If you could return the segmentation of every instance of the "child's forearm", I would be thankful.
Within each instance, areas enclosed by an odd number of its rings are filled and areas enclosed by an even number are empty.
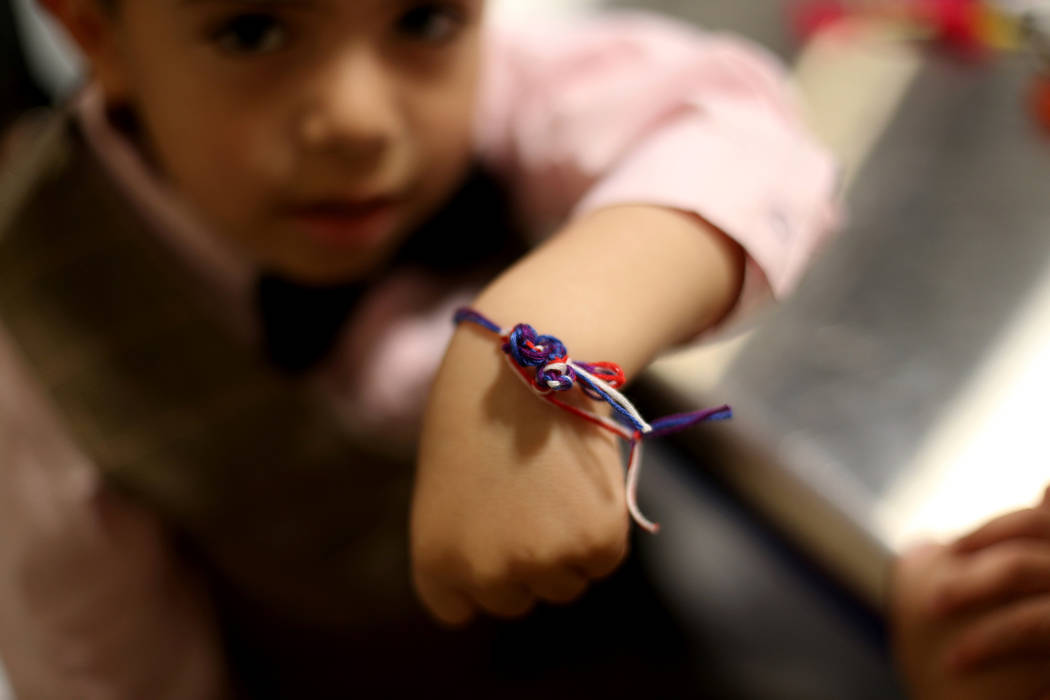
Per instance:
[[[628,512],[619,445],[613,436],[582,421],[567,420],[545,402],[536,400],[500,359],[490,334],[463,329],[456,334],[434,383],[421,442],[412,518],[413,578],[421,598],[436,617],[450,623],[463,623],[480,608],[497,615],[521,615],[538,600],[567,603],[579,595],[590,580],[609,574],[622,560],[627,548]],[[658,352],[718,321],[733,304],[741,284],[744,257],[739,247],[695,217],[656,207],[615,207],[581,217],[490,285],[474,305],[504,329],[522,321],[563,340],[575,360],[619,362],[628,375],[639,372]],[[580,393],[563,401],[589,401]],[[609,407],[588,405],[588,410],[603,412]]]
[[[647,365],[658,353],[693,336],[717,322],[727,313],[739,294],[743,278],[744,254],[736,243],[695,216],[656,206],[620,206],[599,210],[579,218],[551,240],[504,273],[481,294],[475,306],[505,328],[522,321],[563,340],[574,358],[590,361],[611,361],[620,364],[630,378]]]

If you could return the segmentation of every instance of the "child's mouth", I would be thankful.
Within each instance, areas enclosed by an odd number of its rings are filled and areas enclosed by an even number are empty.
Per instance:
[[[327,200],[291,207],[288,212],[294,226],[313,240],[325,246],[341,248],[354,248],[371,245],[382,239],[394,228],[398,201],[394,197],[381,196],[362,200]]]

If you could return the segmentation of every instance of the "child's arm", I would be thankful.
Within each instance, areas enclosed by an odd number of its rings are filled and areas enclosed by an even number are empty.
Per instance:
[[[758,46],[647,15],[614,13],[609,17],[563,26],[528,25],[491,33],[476,136],[481,159],[508,183],[523,218],[532,230],[560,230],[567,219],[613,205],[644,204],[691,212],[738,242],[748,255],[741,305],[746,308],[769,291],[778,296],[791,291],[817,246],[835,229],[837,168],[830,155],[805,128],[801,110],[783,67]]]
[[[586,422],[552,408],[525,388],[507,365],[493,339],[465,327],[457,333],[435,385],[425,424],[413,517],[413,549],[417,587],[425,603],[440,619],[453,623],[465,621],[479,607],[499,616],[525,612],[537,598],[564,603],[579,594],[589,580],[609,573],[624,557],[628,525],[620,453],[615,442]],[[738,294],[744,259],[737,245],[697,219],[671,210],[640,206],[602,209],[581,219],[501,277],[482,294],[476,305],[483,313],[509,326],[523,320],[564,340],[573,358],[616,361],[632,376],[657,353],[718,321]]]
[[[897,660],[915,697],[921,700],[991,698],[1006,700],[1040,700],[1050,694],[1050,491],[1039,507],[1018,511],[996,519],[948,546],[930,545],[904,555],[894,575],[892,616]]]
[[[801,128],[783,75],[768,58],[736,42],[662,21],[630,16],[519,37],[489,57],[492,68],[482,102],[479,143],[485,161],[506,177],[525,213],[539,223],[570,220],[553,238],[493,283],[475,302],[480,311],[506,328],[523,321],[564,341],[573,359],[617,362],[632,377],[660,352],[716,324],[754,291],[787,292],[831,222],[835,170],[828,156]],[[582,592],[588,581],[611,572],[625,554],[628,526],[619,446],[606,433],[537,399],[506,364],[493,338],[466,327],[457,332],[435,383],[425,420],[412,518],[412,546],[415,582],[423,600],[439,618],[454,623],[468,620],[479,608],[502,616],[523,613],[538,599],[567,602]]]

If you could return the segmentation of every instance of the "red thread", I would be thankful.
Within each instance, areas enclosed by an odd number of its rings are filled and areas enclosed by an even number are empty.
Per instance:
[[[626,378],[624,370],[618,364],[610,362],[586,363],[595,370],[593,373],[614,388],[618,389],[622,387],[626,384]]]

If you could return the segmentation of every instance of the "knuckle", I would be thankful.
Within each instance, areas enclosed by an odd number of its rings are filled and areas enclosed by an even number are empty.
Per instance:
[[[587,589],[586,583],[581,581],[573,584],[560,591],[557,602],[567,603],[579,599]]]
[[[961,603],[962,593],[958,584],[953,581],[946,581],[937,584],[931,588],[929,595],[916,606],[918,616],[924,620],[933,621],[952,611]]]
[[[1012,591],[1024,586],[1030,580],[1031,572],[1030,563],[1022,552],[1011,552],[1002,563],[992,580],[994,590],[998,592],[1005,592]]]
[[[1050,642],[1050,617],[1044,610],[1034,609],[1030,613],[1024,617],[1019,625],[1021,634],[1025,640],[1033,642]]]
[[[434,547],[420,549],[414,552],[412,558],[413,569],[417,575],[429,577],[436,579],[446,579],[451,577],[457,572],[461,570],[464,559],[461,554],[448,548],[440,548]]]
[[[531,544],[523,544],[507,551],[506,561],[502,568],[506,576],[523,576],[536,569],[541,569],[550,565],[557,558]]]
[[[564,605],[577,601],[582,596],[587,587],[581,584],[572,587],[546,592],[541,596],[547,601],[555,604]]]
[[[1047,631],[1047,625],[1045,621],[1033,615],[1025,615],[1017,618],[1014,623],[1014,628],[1011,633],[1004,635],[1003,642],[1009,646],[1014,646],[1026,644],[1041,638]]]
[[[501,567],[489,567],[475,570],[472,577],[472,583],[474,587],[481,591],[492,594],[497,593],[506,583],[510,578],[505,568]]]
[[[1031,536],[1045,538],[1050,538],[1050,512],[1043,508],[1033,508],[1023,511],[1020,517],[1020,523],[1024,531]]]
[[[592,551],[592,555],[595,560],[599,562],[604,562],[611,566],[617,566],[624,560],[627,554],[627,544],[625,539],[622,540],[612,541],[596,547]]]
[[[518,619],[526,616],[532,611],[535,606],[535,601],[524,601],[504,604],[497,610],[493,611],[493,614],[501,618],[508,619]]]
[[[413,584],[416,589],[420,590],[432,585],[436,584],[444,579],[444,573],[441,568],[426,560],[415,560],[410,570]]]
[[[589,570],[601,575],[609,573],[619,566],[627,555],[627,537],[614,537],[590,538],[584,542],[576,557],[576,564],[585,566]]]
[[[456,628],[464,626],[474,618],[474,613],[463,610],[436,610],[432,612],[434,616],[441,623],[449,627]]]
[[[567,588],[565,592],[565,598],[564,602],[571,602],[577,600],[585,593],[589,586],[587,580],[580,579]]]
[[[504,585],[497,585],[487,588],[481,588],[477,589],[475,598],[480,606],[491,615],[501,618],[511,619],[521,617],[530,612],[536,604],[532,595],[514,586]]]

